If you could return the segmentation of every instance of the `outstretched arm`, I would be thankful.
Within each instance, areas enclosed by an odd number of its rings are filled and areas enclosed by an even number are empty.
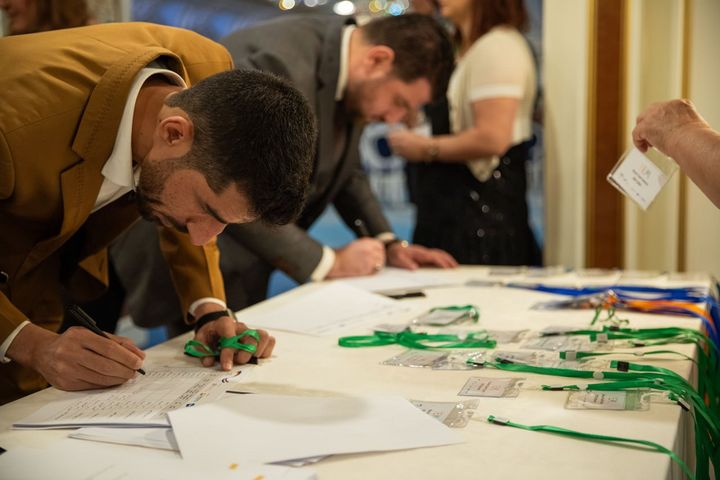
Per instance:
[[[720,209],[720,133],[712,129],[696,110],[693,104],[686,100],[671,100],[671,101],[652,104],[637,118],[637,123],[633,133],[633,141],[637,148],[644,152],[650,147],[654,147],[675,160],[692,181],[696,184],[715,205]]]

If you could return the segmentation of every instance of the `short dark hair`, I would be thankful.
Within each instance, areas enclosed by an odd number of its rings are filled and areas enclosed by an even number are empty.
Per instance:
[[[493,28],[500,25],[504,25],[512,27],[521,32],[527,31],[529,24],[529,16],[523,0],[475,0],[472,4],[472,24],[468,44],[472,44],[476,40],[488,32]],[[456,40],[460,41],[460,32],[458,28],[456,32]]]
[[[36,0],[37,15],[35,27],[36,31],[45,31],[89,25],[92,19],[85,0]],[[31,32],[21,32],[24,33],[33,33]]]
[[[304,96],[286,81],[274,75],[252,70],[231,70],[206,78],[189,88],[169,97],[166,101],[167,105],[181,108],[189,115],[194,127],[193,145],[189,154],[185,156],[186,165],[201,172],[214,192],[220,193],[234,183],[247,197],[254,214],[269,224],[286,224],[295,220],[304,207],[312,166],[316,133],[315,118]]]
[[[421,78],[426,78],[430,81],[433,91],[433,99],[442,98],[446,93],[448,81],[454,65],[452,44],[446,31],[436,20],[429,16],[415,13],[402,15],[382,17],[371,21],[361,27],[365,41],[373,45],[384,45],[392,48],[395,54],[393,66],[395,75],[404,82],[411,82]]]

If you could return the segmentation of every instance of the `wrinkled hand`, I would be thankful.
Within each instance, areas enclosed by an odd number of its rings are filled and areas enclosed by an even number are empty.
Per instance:
[[[254,356],[258,358],[267,358],[271,356],[276,342],[275,338],[264,329],[256,329],[261,339],[258,343],[253,337],[247,336],[240,339],[241,343],[252,345],[256,345],[256,352],[252,354],[248,352],[231,348],[223,348],[220,353],[220,364],[222,369],[226,371],[230,370],[234,364],[245,364]],[[212,347],[218,344],[221,338],[229,338],[240,334],[249,329],[247,325],[228,316],[224,316],[202,326],[195,335],[195,340]],[[214,357],[203,357],[201,361],[206,368],[214,365],[215,361]]]
[[[636,125],[632,133],[633,142],[640,151],[645,152],[648,148],[653,146],[662,152],[672,157],[675,144],[686,128],[709,128],[708,124],[695,109],[693,104],[687,100],[673,100],[669,101],[651,104],[645,111],[638,116]]]
[[[415,270],[421,266],[427,266],[443,268],[456,268],[458,265],[457,261],[448,253],[443,250],[437,249],[431,249],[418,245],[412,244],[404,245],[399,242],[393,244],[388,247],[388,264],[392,266],[411,270]]]
[[[379,240],[371,238],[362,238],[352,242],[344,247],[336,250],[336,256],[333,266],[327,275],[328,279],[357,276],[371,275],[384,267],[386,259],[384,245]]]
[[[387,137],[392,149],[393,153],[404,158],[409,161],[427,161],[431,145],[431,138],[422,136],[414,133],[408,130],[396,130],[389,133]]]
[[[109,334],[110,339],[98,335],[83,327],[71,327],[62,334],[54,333],[36,325],[31,324],[24,327],[13,341],[7,353],[8,357],[32,368],[39,372],[48,383],[62,390],[82,390],[106,387],[121,384],[137,375],[136,369],[141,368],[145,354],[130,339]]]

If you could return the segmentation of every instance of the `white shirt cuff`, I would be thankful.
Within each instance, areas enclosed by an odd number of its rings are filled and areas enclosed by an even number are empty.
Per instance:
[[[311,281],[321,281],[325,279],[325,278],[332,268],[334,264],[336,255],[334,250],[327,246],[323,246],[323,253],[320,261],[313,272],[311,273],[310,278]]]
[[[222,306],[223,310],[224,309],[228,308],[225,302],[219,299],[212,297],[205,297],[197,300],[192,303],[189,308],[188,311],[189,314],[194,317],[195,310],[202,304],[207,303],[213,303]]]
[[[30,324],[30,320],[26,320],[16,327],[16,328],[3,342],[0,346],[0,363],[8,363],[12,360],[6,357],[6,353],[12,343],[14,339],[19,333],[26,325]]]
[[[390,232],[384,232],[379,234],[374,238],[384,243],[388,242],[392,240],[395,240],[397,237],[394,233]]]

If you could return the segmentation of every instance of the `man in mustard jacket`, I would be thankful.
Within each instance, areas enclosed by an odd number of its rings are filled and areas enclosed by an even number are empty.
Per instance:
[[[159,224],[161,249],[172,270],[173,281],[189,322],[202,324],[195,337],[206,344],[216,342],[219,337],[234,337],[248,328],[228,316],[214,237],[228,224],[261,219],[277,225],[292,221],[303,207],[310,171],[315,133],[313,116],[302,96],[285,82],[269,75],[235,69],[225,48],[190,31],[148,24],[128,23],[100,25],[0,39],[0,311],[0,404],[50,384],[71,391],[119,384],[134,376],[145,355],[127,339],[107,339],[79,327],[56,333],[63,315],[63,297],[83,302],[100,294],[108,282],[106,245],[141,215]],[[219,358],[224,369],[251,359],[247,352],[224,349]],[[270,356],[275,339],[261,330],[256,356]]]

